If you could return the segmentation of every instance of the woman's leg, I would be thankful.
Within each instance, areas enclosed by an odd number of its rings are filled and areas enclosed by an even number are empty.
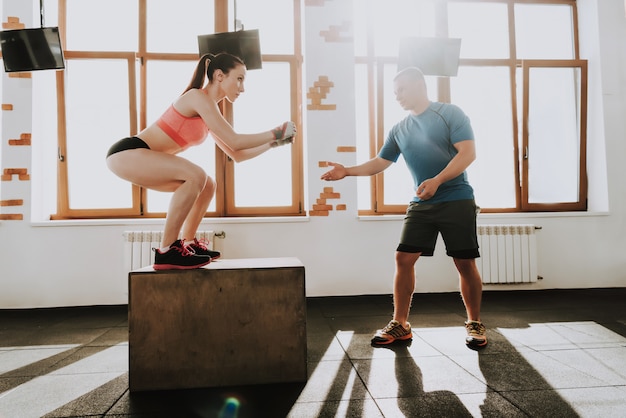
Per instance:
[[[208,208],[215,194],[217,186],[216,182],[210,177],[207,176],[205,186],[197,198],[192,208],[184,222],[182,238],[188,241],[192,241],[194,239],[200,224],[205,215]]]
[[[205,188],[207,177],[203,169],[187,160],[177,156],[145,149],[132,149],[113,154],[107,158],[107,164],[110,170],[120,177],[142,187],[165,192],[173,192],[166,219],[161,247],[168,246],[177,240],[185,220],[189,215],[200,194]]]

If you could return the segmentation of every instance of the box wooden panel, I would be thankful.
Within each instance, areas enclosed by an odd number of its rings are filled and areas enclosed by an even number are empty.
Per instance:
[[[285,382],[304,382],[307,378],[306,355],[306,319],[305,274],[303,264],[296,258],[266,258],[262,259],[220,259],[200,269],[156,271],[149,267],[129,272],[129,385],[131,391],[193,388]]]

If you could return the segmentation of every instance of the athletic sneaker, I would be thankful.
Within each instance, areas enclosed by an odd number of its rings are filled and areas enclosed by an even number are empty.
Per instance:
[[[198,268],[210,263],[211,259],[210,257],[195,254],[187,248],[183,240],[177,240],[170,246],[169,250],[163,253],[159,249],[155,248],[155,261],[152,267],[156,270],[177,269],[191,269]]]
[[[477,348],[487,346],[486,328],[481,322],[477,321],[465,321],[466,332],[467,330],[466,344],[470,347]]]
[[[383,345],[390,344],[396,341],[403,341],[407,340],[412,339],[411,325],[408,322],[408,329],[403,326],[396,320],[391,320],[384,328],[377,331],[371,341],[373,345],[374,344],[378,344]]]
[[[209,256],[213,260],[220,258],[221,253],[217,251],[210,250],[207,245],[208,243],[203,240],[198,241],[195,237],[194,240],[186,245],[194,251],[196,255]]]

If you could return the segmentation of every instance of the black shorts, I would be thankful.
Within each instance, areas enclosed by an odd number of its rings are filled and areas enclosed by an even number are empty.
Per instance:
[[[120,140],[111,146],[107,153],[107,158],[113,154],[123,151],[133,149],[137,149],[141,148],[150,149],[150,147],[143,140],[138,137],[132,136],[134,137],[128,137]]]
[[[445,243],[447,255],[455,258],[468,259],[479,257],[476,227],[476,220],[478,209],[473,199],[432,204],[416,203],[411,203],[407,209],[400,240],[397,250],[401,252],[416,253],[421,252],[423,256],[432,256],[434,252],[437,238],[440,232]]]

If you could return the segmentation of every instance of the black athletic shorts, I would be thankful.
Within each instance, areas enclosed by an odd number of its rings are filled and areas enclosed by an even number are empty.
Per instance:
[[[132,137],[123,138],[111,146],[107,153],[107,157],[113,154],[123,151],[133,149],[137,149],[141,148],[150,149],[150,147],[141,139],[134,136]]]
[[[407,209],[400,240],[397,250],[401,252],[416,253],[421,252],[423,256],[433,256],[438,234],[441,233],[446,249],[447,255],[454,258],[467,259],[479,257],[476,227],[476,220],[478,209],[473,199],[429,204],[412,202]]]

